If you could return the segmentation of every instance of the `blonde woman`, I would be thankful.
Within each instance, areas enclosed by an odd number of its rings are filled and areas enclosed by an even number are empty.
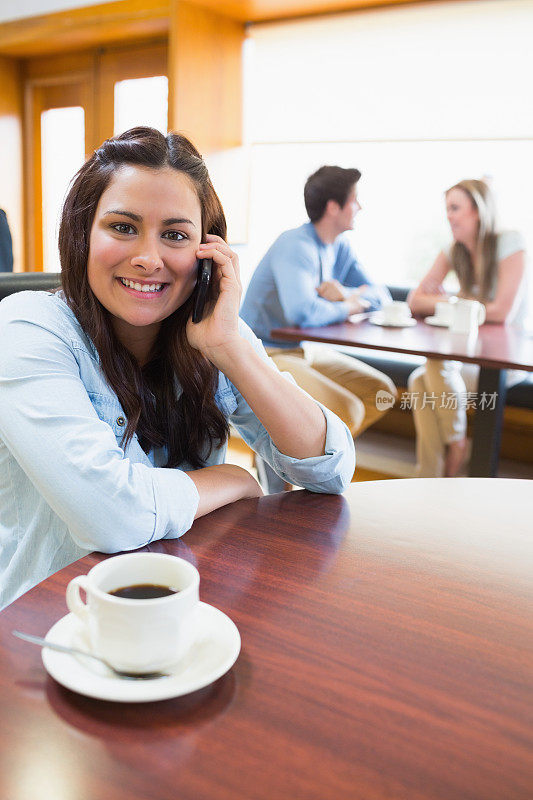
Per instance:
[[[423,316],[435,314],[435,304],[447,297],[443,282],[450,270],[456,273],[460,287],[459,296],[480,301],[485,307],[487,323],[522,323],[527,314],[526,265],[524,241],[521,235],[514,231],[496,232],[493,196],[487,184],[479,180],[464,180],[449,188],[445,194],[447,216],[453,239],[452,247],[440,253],[429,271],[408,299],[412,313]],[[418,475],[422,477],[445,476],[454,478],[459,472],[467,458],[466,421],[466,393],[477,390],[479,366],[429,358],[426,364],[413,372],[409,380],[409,388],[414,394],[413,412],[417,436]],[[457,403],[439,404],[438,398],[434,408],[421,402],[425,392],[440,397],[454,395]],[[508,385],[521,379],[520,374],[508,373]]]

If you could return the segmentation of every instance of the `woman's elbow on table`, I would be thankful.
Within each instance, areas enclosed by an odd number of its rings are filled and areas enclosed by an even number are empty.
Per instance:
[[[339,495],[344,493],[350,484],[352,480],[355,469],[355,462],[354,465],[354,469],[349,477],[346,475],[341,475],[333,477],[333,478],[320,487],[316,489],[317,493],[322,493]]]
[[[498,302],[493,302],[485,304],[486,317],[485,322],[489,324],[505,324],[511,320],[513,309],[513,303],[511,302],[502,303]]]
[[[349,486],[353,479],[356,467],[356,461],[355,448],[352,452],[351,457],[347,458],[343,470],[341,471],[331,479],[331,488],[328,493],[337,494],[342,494]]]
[[[348,472],[335,474],[331,476],[326,480],[314,483],[306,483],[304,488],[314,493],[340,495],[347,489],[351,482],[355,469],[355,460],[354,462],[354,469],[349,471],[350,473],[348,477]]]
[[[305,481],[302,485],[310,491],[318,493],[335,494],[342,494],[349,486],[354,476],[356,460],[355,451],[353,440],[350,436],[344,449],[340,449],[336,452],[331,454],[331,458],[324,470],[323,477],[318,475],[314,481]]]

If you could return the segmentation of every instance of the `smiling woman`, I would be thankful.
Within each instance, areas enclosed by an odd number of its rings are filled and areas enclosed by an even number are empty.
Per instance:
[[[137,127],[103,144],[76,174],[64,205],[59,238],[63,290],[57,293],[29,292],[12,295],[0,304],[0,332],[5,343],[0,361],[0,608],[43,578],[89,551],[115,552],[137,548],[157,539],[178,537],[188,530],[194,519],[237,499],[261,496],[261,488],[247,471],[224,462],[230,421],[245,440],[285,480],[318,492],[341,492],[351,479],[354,467],[353,439],[336,415],[314,401],[274,367],[260,343],[238,317],[241,291],[238,258],[225,241],[226,219],[200,154],[185,137]],[[191,319],[199,259],[212,259],[212,279],[202,320]]]
[[[87,268],[89,284],[95,296],[112,316],[112,325],[118,337],[142,364],[147,361],[163,320],[168,317],[190,297],[196,282],[197,265],[196,252],[200,244],[202,229],[202,218],[200,202],[194,187],[187,175],[170,168],[157,170],[125,164],[117,173],[101,197],[96,210],[91,232],[91,244]],[[128,198],[129,208],[119,208],[124,197]]]

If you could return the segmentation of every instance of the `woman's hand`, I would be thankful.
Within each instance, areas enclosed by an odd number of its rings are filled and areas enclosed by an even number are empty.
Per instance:
[[[219,360],[239,344],[240,338],[238,327],[238,317],[242,288],[241,284],[238,257],[221,237],[207,233],[207,243],[200,244],[196,254],[199,259],[211,258],[213,262],[212,276],[214,301],[206,305],[203,318],[198,324],[189,319],[186,330],[189,343],[198,350],[216,366],[220,366]]]

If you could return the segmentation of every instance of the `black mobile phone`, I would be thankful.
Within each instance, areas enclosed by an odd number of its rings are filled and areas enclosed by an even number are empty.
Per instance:
[[[198,274],[195,292],[195,298],[192,319],[193,324],[201,321],[203,315],[209,287],[211,281],[212,267],[212,258],[199,260],[198,265]]]

